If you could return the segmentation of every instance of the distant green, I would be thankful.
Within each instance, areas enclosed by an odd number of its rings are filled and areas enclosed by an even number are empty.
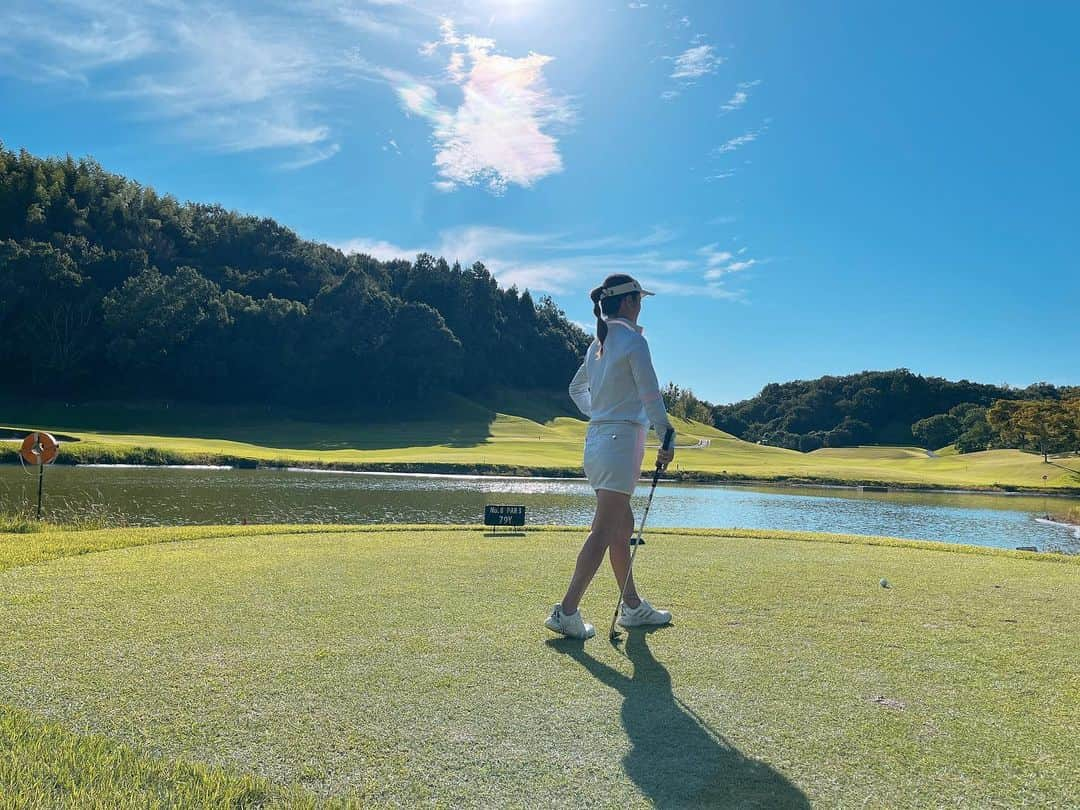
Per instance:
[[[157,463],[267,463],[285,465],[317,465],[520,472],[554,471],[580,474],[585,423],[562,412],[551,396],[507,392],[486,405],[453,396],[433,401],[430,409],[394,419],[369,419],[343,412],[327,416],[268,408],[140,405],[69,406],[53,403],[0,402],[0,430],[47,429],[82,440],[62,447],[66,460]],[[673,473],[697,473],[721,479],[792,480],[845,483],[880,483],[928,487],[1080,489],[1080,457],[1062,456],[1045,463],[1039,455],[1016,450],[997,450],[959,455],[947,448],[934,454],[914,447],[862,447],[823,449],[807,453],[748,443],[701,423],[675,420],[680,433]],[[8,444],[7,457],[14,460],[14,444]],[[643,465],[647,470],[653,460],[647,455]]]
[[[8,631],[0,652],[0,739],[8,753],[0,767],[0,804],[8,806],[225,806],[302,806],[329,798],[374,806],[866,806],[870,807],[1065,806],[1079,794],[1080,654],[1080,559],[891,540],[769,532],[656,530],[637,561],[640,584],[650,598],[675,610],[676,627],[628,636],[618,649],[601,637],[584,644],[553,639],[539,623],[563,586],[583,530],[541,529],[497,539],[471,527],[244,527],[55,532],[0,537],[0,622]],[[606,571],[582,603],[587,618],[604,627],[616,594]]]

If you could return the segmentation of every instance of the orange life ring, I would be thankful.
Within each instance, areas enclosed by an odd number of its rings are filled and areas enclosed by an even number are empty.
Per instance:
[[[59,449],[59,444],[54,436],[46,432],[35,432],[25,436],[20,449],[20,455],[25,462],[34,465],[51,463],[56,459]]]

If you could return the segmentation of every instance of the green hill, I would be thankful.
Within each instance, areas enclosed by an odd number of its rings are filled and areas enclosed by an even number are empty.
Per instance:
[[[504,392],[501,399],[512,406],[526,400],[532,418],[498,411],[452,394],[431,400],[428,407],[393,419],[360,417],[343,412],[315,414],[271,408],[219,407],[189,405],[70,405],[0,401],[0,427],[15,432],[44,428],[80,440],[63,445],[62,460],[167,463],[259,462],[280,465],[321,465],[348,468],[579,474],[586,423],[560,409],[557,395]],[[865,483],[950,488],[1080,489],[1080,459],[1065,457],[1044,465],[1041,456],[1017,450],[998,450],[960,455],[942,452],[932,455],[918,448],[882,447],[834,448],[805,453],[745,442],[708,425],[675,419],[679,434],[673,474],[699,479]],[[7,459],[14,460],[14,442],[8,441]],[[644,464],[647,470],[653,461],[647,454]]]
[[[303,239],[275,220],[246,215],[203,202],[184,202],[103,169],[91,159],[44,159],[0,145],[0,356],[5,361],[0,393],[26,390],[66,400],[124,396],[195,399],[206,402],[327,407],[344,399],[373,413],[412,408],[445,394],[484,391],[494,382],[521,388],[563,387],[577,367],[590,339],[547,296],[535,301],[528,290],[502,289],[480,260],[464,267],[423,253],[411,261],[382,261]]]
[[[985,449],[989,446],[1013,446],[993,434],[985,422],[985,410],[998,400],[1056,400],[1080,394],[1080,389],[1037,383],[1023,389],[922,376],[905,369],[868,371],[842,376],[831,376],[766,385],[757,396],[734,404],[712,406],[712,422],[744,439],[803,451],[868,444],[937,446],[952,443],[964,436],[966,449]],[[919,423],[937,417],[936,430],[914,427]]]

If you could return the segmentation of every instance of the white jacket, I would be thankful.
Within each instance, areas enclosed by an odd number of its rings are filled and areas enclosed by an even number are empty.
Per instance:
[[[647,341],[641,333],[642,328],[622,318],[607,318],[608,330],[601,355],[599,341],[594,339],[581,366],[569,385],[569,395],[582,413],[590,418],[590,422],[629,422],[643,425],[646,429],[651,425],[661,439],[671,424],[665,409]]]

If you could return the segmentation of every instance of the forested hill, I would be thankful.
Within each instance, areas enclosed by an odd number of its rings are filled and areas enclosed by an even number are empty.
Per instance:
[[[987,409],[997,400],[1059,400],[1080,395],[1080,388],[1057,387],[1042,382],[1022,389],[917,375],[906,369],[866,372],[845,376],[826,376],[818,379],[766,385],[756,397],[729,405],[711,406],[714,425],[749,441],[808,451],[823,447],[839,447],[863,444],[916,444],[936,448],[960,440],[961,450],[983,450],[990,446],[1022,446],[998,441],[986,420]]]
[[[588,337],[547,297],[534,301],[528,291],[502,290],[481,262],[464,268],[424,254],[411,261],[382,262],[302,239],[272,219],[247,216],[211,204],[187,203],[106,171],[91,159],[43,159],[0,146],[0,354],[5,364],[2,386],[40,395],[170,397],[216,401],[305,403],[355,401],[386,407],[448,391],[475,393],[493,381],[513,387],[564,389],[588,344]]]

